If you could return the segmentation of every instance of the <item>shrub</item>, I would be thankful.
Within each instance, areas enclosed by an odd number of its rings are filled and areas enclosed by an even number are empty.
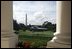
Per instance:
[[[22,43],[24,42],[20,41],[18,43],[18,47],[23,47]]]
[[[30,44],[32,44],[28,41],[24,41],[23,44],[23,48],[30,48]]]

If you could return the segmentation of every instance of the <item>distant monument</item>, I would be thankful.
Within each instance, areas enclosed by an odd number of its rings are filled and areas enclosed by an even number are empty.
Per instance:
[[[27,13],[26,15],[26,27],[27,25]]]

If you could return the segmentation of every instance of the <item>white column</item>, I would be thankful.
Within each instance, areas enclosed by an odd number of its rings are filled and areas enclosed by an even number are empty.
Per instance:
[[[49,42],[47,44],[47,48],[71,48],[71,1],[57,1],[57,21],[56,19],[57,23],[57,27],[56,25],[57,29],[56,27],[56,33],[54,33],[55,37]]]
[[[17,38],[17,37],[13,32],[13,6],[12,1],[1,1],[1,48],[9,48],[13,47],[11,48],[15,47],[16,42]]]

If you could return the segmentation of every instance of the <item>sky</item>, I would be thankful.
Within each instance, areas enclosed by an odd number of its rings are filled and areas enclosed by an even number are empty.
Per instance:
[[[13,18],[15,21],[16,19],[18,23],[22,23],[25,24],[25,19],[27,13],[27,22],[28,24],[37,25],[41,25],[46,21],[52,22],[54,25],[56,22],[56,1],[13,1]]]

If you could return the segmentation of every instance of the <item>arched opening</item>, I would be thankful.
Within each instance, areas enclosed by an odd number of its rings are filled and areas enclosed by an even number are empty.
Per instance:
[[[54,35],[53,34],[56,30],[56,1],[14,1],[13,4],[13,11],[14,25],[14,29],[16,32],[14,33],[17,33],[19,37],[19,42],[21,45],[22,46],[24,42],[27,42],[28,40],[28,44],[30,41],[30,46],[31,48],[35,48],[36,46],[36,48],[44,46],[46,46],[48,41],[50,41],[53,37]]]

